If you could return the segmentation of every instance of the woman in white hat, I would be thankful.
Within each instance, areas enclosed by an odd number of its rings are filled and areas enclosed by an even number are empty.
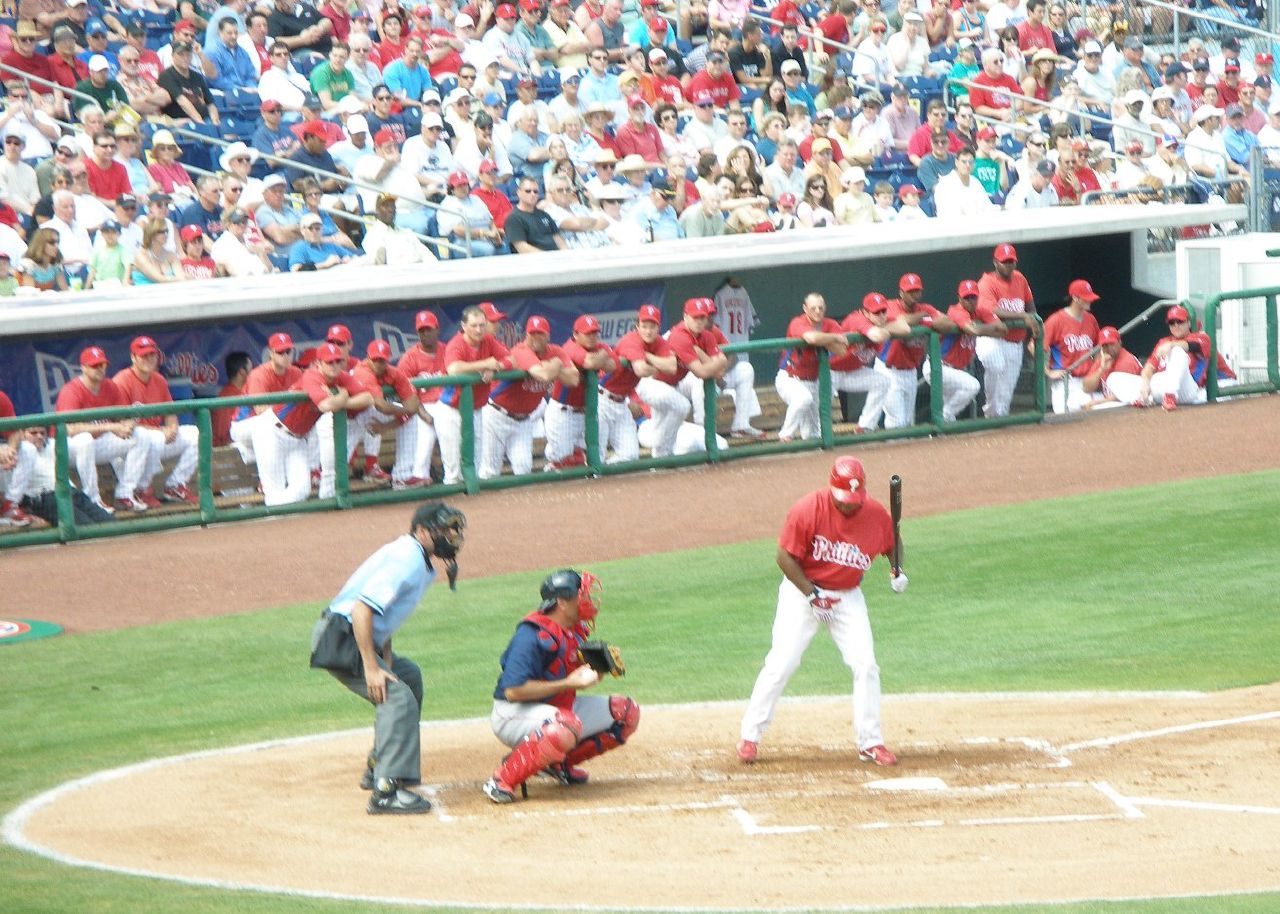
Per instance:
[[[631,209],[641,200],[647,199],[651,188],[648,178],[648,173],[651,167],[642,156],[634,153],[623,158],[616,167],[616,172],[626,183],[621,185],[626,195],[623,208],[623,216],[629,216]]]
[[[262,201],[261,180],[251,176],[251,170],[259,155],[257,150],[240,141],[236,141],[225,148],[219,158],[219,166],[221,171],[237,180],[241,190],[238,200],[227,201],[225,205],[237,205],[247,208],[254,207]]]
[[[196,197],[196,189],[192,177],[177,160],[182,154],[172,132],[166,129],[160,129],[153,134],[151,142],[153,162],[148,170],[152,177],[164,192],[176,196]]]

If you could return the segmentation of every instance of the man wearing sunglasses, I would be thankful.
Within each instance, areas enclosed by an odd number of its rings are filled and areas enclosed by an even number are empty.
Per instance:
[[[16,212],[25,217],[31,217],[35,205],[41,197],[35,169],[23,161],[25,141],[20,134],[6,134],[4,138],[4,146],[3,157],[0,161],[0,186],[4,187],[6,200]]]
[[[1157,343],[1143,367],[1138,395],[1132,406],[1145,407],[1159,400],[1165,411],[1175,411],[1180,404],[1206,403],[1205,387],[1208,370],[1218,371],[1220,380],[1234,381],[1235,375],[1220,357],[1214,358],[1209,336],[1202,332],[1193,332],[1189,312],[1179,304],[1168,309],[1166,319],[1169,333]]]

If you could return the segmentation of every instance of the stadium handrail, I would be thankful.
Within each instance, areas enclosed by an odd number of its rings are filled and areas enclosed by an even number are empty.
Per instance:
[[[1271,41],[1280,40],[1280,35],[1257,27],[1251,26],[1234,19],[1229,20],[1210,15],[1200,11],[1158,0],[1142,0],[1142,5],[1165,10],[1174,14],[1174,22],[1177,23],[1180,16],[1201,20],[1211,23],[1220,28],[1225,28],[1263,37]]]

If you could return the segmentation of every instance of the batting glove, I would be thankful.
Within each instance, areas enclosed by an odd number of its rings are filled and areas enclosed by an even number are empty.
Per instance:
[[[891,588],[896,593],[903,593],[907,589],[908,579],[904,573],[899,572],[897,575],[891,577]]]
[[[825,624],[830,624],[834,619],[835,611],[839,602],[838,598],[826,593],[819,588],[815,588],[809,596],[809,601],[814,617],[819,621]]]

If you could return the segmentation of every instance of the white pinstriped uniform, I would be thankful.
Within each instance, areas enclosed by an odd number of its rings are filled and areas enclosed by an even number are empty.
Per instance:
[[[865,368],[849,371],[835,371],[831,373],[833,391],[846,393],[863,392],[867,394],[862,411],[856,423],[860,428],[873,429],[877,426],[884,408],[885,397],[889,389],[889,379],[872,368]]]
[[[336,485],[333,418],[333,413],[323,413],[315,427],[316,434],[308,437],[314,440],[314,455],[319,464],[321,471],[318,493],[318,497],[323,498],[333,497],[336,493]],[[349,462],[354,454],[357,446],[364,438],[369,422],[379,415],[373,407],[367,407],[353,416],[348,415],[345,460]]]
[[[545,437],[545,459],[550,462],[560,462],[571,456],[576,447],[585,448],[585,414],[556,400],[547,400],[544,415]]]
[[[416,425],[415,445],[411,475],[427,481],[431,476],[432,455],[437,443],[436,419],[438,402],[424,403],[423,408],[432,421],[426,421],[419,413],[409,424]]]
[[[430,428],[415,414],[396,426],[395,434],[396,450],[391,475],[393,482],[400,482],[417,475],[415,471],[418,459],[420,435],[422,427]],[[366,431],[363,440],[365,453],[375,457],[380,453],[383,435]],[[425,459],[430,460],[429,448]],[[434,432],[432,432],[432,444],[434,444]]]
[[[532,442],[536,421],[533,413],[522,419],[515,418],[490,400],[481,411],[483,415],[483,432],[480,438],[482,442],[478,473],[480,479],[489,479],[501,475],[504,459],[510,463],[513,474],[522,475],[530,473],[532,468]]]
[[[300,438],[283,427],[272,408],[244,421],[252,438],[265,505],[269,507],[306,501],[311,492],[311,451],[318,437],[314,428],[307,436]]]
[[[1011,403],[1023,362],[1024,344],[994,337],[983,336],[977,339],[975,345],[976,356],[983,363],[986,394],[986,401],[983,409],[984,415],[991,417],[1008,415]]]
[[[599,445],[603,452],[613,451],[607,462],[614,463],[638,460],[639,446],[636,423],[626,402],[618,402],[602,389],[599,394],[598,409]]]
[[[681,425],[691,408],[690,401],[673,386],[654,377],[646,377],[639,380],[635,392],[650,408],[654,424],[654,446],[651,454],[655,457],[670,456],[674,453],[677,434]]]
[[[165,482],[166,487],[185,486],[194,474],[198,463],[199,433],[195,426],[179,425],[174,440],[166,444],[163,429],[147,426],[141,427],[150,449],[147,463],[140,483],[141,488],[148,488],[153,478],[162,468],[162,460],[177,458],[177,463]]]
[[[1167,352],[1165,368],[1154,373],[1150,380],[1150,389],[1154,402],[1160,402],[1166,394],[1174,394],[1179,404],[1191,404],[1207,402],[1206,392],[1197,383],[1190,373],[1190,357],[1188,351],[1182,347],[1172,346]],[[1212,366],[1208,370],[1214,370]]]
[[[761,414],[761,408],[755,388],[755,371],[751,363],[740,356],[723,376],[723,386],[717,394],[728,394],[734,401],[735,406],[731,431],[741,431],[750,428],[750,419]],[[677,388],[691,403],[692,413],[691,422],[700,426],[704,424],[703,382],[690,372],[681,381]]]
[[[435,419],[435,430],[440,448],[445,484],[456,484],[462,481],[461,468],[461,456],[462,424],[460,410],[438,401],[432,413]],[[483,410],[474,410],[473,415],[473,432],[478,451],[483,440]],[[477,453],[474,457],[478,466],[481,454]]]
[[[142,426],[136,424],[130,436],[125,439],[109,431],[95,438],[90,432],[82,432],[69,438],[69,457],[76,470],[83,491],[92,500],[101,503],[97,465],[122,460],[122,464],[116,466],[116,482],[115,499],[132,498],[134,491],[139,488],[151,454],[151,448]]]
[[[889,386],[884,395],[885,429],[903,428],[914,424],[916,399],[918,390],[919,378],[917,369],[902,369],[890,367],[881,358],[876,359],[874,370],[887,379]]]
[[[0,490],[4,500],[16,505],[28,494],[36,495],[44,490],[35,486],[35,476],[39,459],[39,454],[32,442],[20,440],[17,448],[15,465],[10,469],[0,468]]]
[[[977,378],[967,372],[943,362],[942,366],[943,420],[949,422],[954,422],[961,411],[967,408],[981,390],[981,385]],[[931,371],[930,362],[927,357],[922,365],[922,375],[925,383],[931,383]]]
[[[808,439],[817,437],[820,432],[818,405],[819,382],[799,379],[785,369],[780,369],[775,377],[775,388],[781,398],[787,405],[787,409],[782,426],[778,433],[780,438],[792,438]]]

